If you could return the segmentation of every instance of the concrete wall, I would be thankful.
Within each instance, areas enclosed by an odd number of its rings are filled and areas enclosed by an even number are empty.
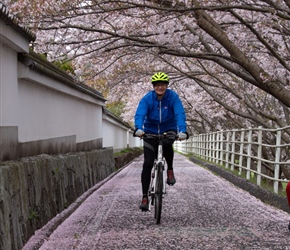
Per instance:
[[[66,208],[82,194],[91,187],[115,171],[115,167],[112,148],[108,149],[103,149],[86,152],[73,153],[55,156],[41,155],[22,159],[18,161],[4,162],[0,164],[0,243],[0,249],[11,250],[17,250],[22,248],[25,243],[33,234],[35,230],[43,226],[55,216]]]

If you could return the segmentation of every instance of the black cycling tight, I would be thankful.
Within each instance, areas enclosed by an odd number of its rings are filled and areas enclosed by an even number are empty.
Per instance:
[[[158,140],[154,139],[144,139],[144,159],[143,168],[141,176],[142,188],[143,195],[148,194],[149,184],[150,186],[151,175],[151,171],[153,166],[154,160],[157,156],[158,144]],[[174,141],[175,140],[168,139],[164,139],[163,142],[163,154],[165,158],[167,165],[167,169],[172,171],[173,167],[173,163],[174,153],[172,145]]]

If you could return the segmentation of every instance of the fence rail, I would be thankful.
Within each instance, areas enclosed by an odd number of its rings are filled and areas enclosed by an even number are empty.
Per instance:
[[[278,194],[279,186],[284,182],[288,182],[287,173],[281,170],[286,170],[285,166],[290,166],[289,153],[290,155],[290,146],[289,142],[290,134],[290,126],[289,126],[277,129],[266,129],[261,127],[237,130],[212,132],[213,133],[195,135],[190,137],[187,141],[177,141],[173,144],[176,151],[187,154],[193,153],[196,156],[205,160],[232,170],[238,169],[240,176],[245,170],[246,180],[256,177],[256,183],[260,186],[263,179],[269,182],[272,181],[274,192]]]

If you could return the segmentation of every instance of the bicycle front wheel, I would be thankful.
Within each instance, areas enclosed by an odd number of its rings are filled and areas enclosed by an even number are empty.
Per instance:
[[[157,176],[154,178],[158,178],[156,180],[156,189],[155,196],[154,211],[156,222],[156,224],[159,224],[161,219],[162,204],[163,188],[163,164],[159,162],[158,167]]]

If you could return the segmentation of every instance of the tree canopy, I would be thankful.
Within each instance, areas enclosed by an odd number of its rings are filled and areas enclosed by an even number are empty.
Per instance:
[[[241,0],[186,1],[168,0],[94,0],[90,1],[62,0],[41,1],[37,0],[4,1],[25,25],[36,32],[37,38],[32,46],[37,53],[47,53],[49,61],[71,60],[77,78],[105,92],[109,103],[126,103],[122,115],[126,121],[132,121],[136,106],[142,95],[151,88],[150,76],[157,71],[164,71],[170,75],[170,87],[179,93],[186,108],[189,127],[192,133],[261,125],[269,128],[289,125],[290,89],[289,61],[290,7],[290,0],[263,1]]]

